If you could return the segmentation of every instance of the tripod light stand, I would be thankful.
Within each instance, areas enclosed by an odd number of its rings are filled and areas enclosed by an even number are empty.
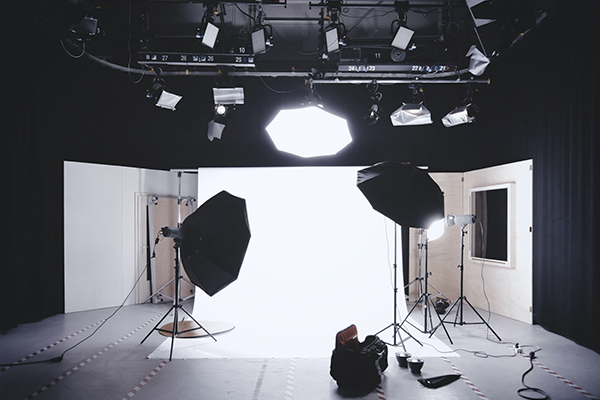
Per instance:
[[[215,342],[216,338],[201,325],[180,303],[180,282],[182,278],[180,264],[180,252],[178,240],[174,240],[174,247],[176,255],[175,262],[175,276],[174,280],[175,284],[175,290],[173,304],[169,310],[159,321],[151,331],[146,336],[141,343],[143,343],[155,330],[167,334],[171,337],[171,343],[169,360],[171,361],[173,352],[175,338],[189,332],[201,329],[205,331]],[[188,316],[197,326],[187,329],[184,328],[184,321],[178,323],[178,318],[180,310]],[[159,328],[159,326],[168,315],[173,311],[173,322],[171,331],[166,326]],[[164,237],[172,237],[179,239],[177,232],[170,228],[166,227],[162,229]]]
[[[439,187],[426,171],[410,164],[391,161],[384,161],[367,168],[357,171],[357,186],[365,196],[374,209],[395,222],[394,249],[394,322],[382,330],[378,334],[391,327],[394,329],[394,347],[397,343],[396,339],[401,329],[408,333],[397,321],[397,266],[396,262],[397,252],[397,224],[406,227],[412,227],[423,228],[431,226],[432,222],[444,218],[444,200],[443,193]],[[413,336],[408,334],[421,345]]]
[[[178,278],[176,273],[172,278],[144,300],[142,303],[145,303],[151,300],[153,302],[161,296],[163,296],[173,301],[175,298],[161,291],[166,288],[177,280]],[[178,181],[179,185],[177,203],[177,227],[180,228],[182,221],[182,217],[181,206],[184,199],[181,194],[182,180],[182,172],[177,170]],[[195,297],[193,290],[192,293],[181,300],[185,301]],[[190,285],[193,286],[193,283],[187,279],[184,274],[181,278]],[[194,203],[195,199],[188,197],[187,200],[187,204],[190,205]],[[158,197],[154,197],[152,200],[153,204],[158,204]],[[153,286],[156,274],[153,269],[152,273]],[[174,289],[174,293],[180,293],[176,289]],[[150,219],[149,214],[147,214],[148,222]],[[147,239],[150,243],[150,238]]]
[[[435,310],[435,306],[428,291],[428,264],[427,259],[429,238],[426,237],[424,246],[422,243],[422,238],[424,229],[419,229],[419,264],[421,261],[421,254],[423,247],[425,250],[425,264],[424,285],[424,290],[412,307],[405,318],[400,325],[401,326],[407,323],[416,328],[420,329],[413,325],[408,319],[419,303],[422,302],[424,320],[422,333],[429,333],[434,331],[433,324],[433,320],[431,316],[431,310]],[[453,343],[448,332],[443,324],[441,319],[438,313],[434,311],[448,338],[451,344]],[[432,329],[427,329],[429,325]],[[420,285],[418,289],[421,289]]]
[[[245,200],[232,195],[225,191],[221,191],[202,204],[195,212],[188,216],[180,227],[176,228],[165,227],[161,230],[164,236],[174,238],[176,254],[175,262],[176,290],[172,307],[144,339],[142,344],[155,329],[163,333],[167,333],[172,337],[170,359],[172,358],[174,339],[178,337],[188,337],[182,334],[195,330],[202,329],[215,341],[214,336],[205,329],[181,306],[179,297],[181,274],[180,263],[181,259],[186,272],[192,283],[211,296],[217,293],[237,279],[248,245],[251,236],[247,213]],[[198,325],[187,330],[185,321],[181,322],[181,328],[177,320],[180,309]],[[171,311],[175,312],[172,330],[165,327],[157,328]]]
[[[464,215],[458,216],[448,215],[446,218],[446,223],[449,227],[455,224],[461,224],[461,248],[460,263],[458,267],[460,270],[460,297],[456,299],[449,309],[445,317],[441,321],[439,325],[434,328],[429,337],[433,335],[439,326],[445,323],[453,323],[450,321],[446,321],[446,318],[455,307],[457,307],[455,319],[453,325],[485,324],[490,331],[500,340],[501,339],[492,328],[484,319],[468,300],[463,291],[464,285],[463,281],[464,279],[464,245],[465,227],[469,224],[474,223],[476,218],[475,215]],[[465,322],[463,312],[465,302],[478,317],[482,322]]]
[[[399,331],[401,329],[413,339],[420,345],[423,346],[421,342],[419,341],[406,330],[402,325],[397,323],[397,295],[398,291],[397,282],[397,226],[398,225],[394,224],[394,262],[393,266],[394,270],[394,286],[393,290],[394,296],[394,315],[393,322],[385,328],[376,333],[377,335],[385,331],[390,328],[393,328],[394,331],[393,336],[393,343],[390,344],[395,347],[398,345],[397,338],[399,338],[403,348],[406,353],[406,348],[404,342]]]

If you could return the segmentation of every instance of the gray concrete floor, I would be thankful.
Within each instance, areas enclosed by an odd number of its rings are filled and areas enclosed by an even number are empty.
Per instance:
[[[416,375],[392,362],[385,372],[380,387],[367,395],[357,396],[338,390],[337,384],[329,375],[330,358],[260,359],[187,359],[159,360],[146,358],[166,338],[154,331],[143,344],[139,343],[169,308],[169,304],[125,306],[91,337],[67,352],[61,362],[0,367],[0,399],[134,399],[179,400],[183,399],[308,400],[358,398],[378,400],[385,399],[520,399],[517,390],[523,387],[521,376],[531,367],[527,352],[537,349],[533,370],[525,378],[526,385],[542,389],[551,399],[600,399],[600,355],[539,327],[492,315],[490,324],[502,339],[502,343],[493,342],[491,335],[482,324],[456,326],[445,324],[460,357],[427,357],[421,375]],[[103,309],[51,317],[39,322],[21,325],[0,337],[0,363],[24,364],[58,357],[66,350],[88,336],[115,309]],[[424,388],[416,379],[454,373],[462,374],[461,379],[439,389]],[[535,346],[524,348],[525,355],[515,354],[511,342]],[[465,322],[477,322],[477,318],[465,307]],[[445,343],[450,344],[443,330],[439,329],[435,335]],[[531,398],[543,398],[535,393],[524,393]],[[399,349],[389,346],[390,355]],[[452,315],[446,320],[453,321]]]

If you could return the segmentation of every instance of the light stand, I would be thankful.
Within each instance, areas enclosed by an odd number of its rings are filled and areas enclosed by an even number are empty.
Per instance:
[[[214,341],[217,341],[213,335],[205,329],[202,326],[180,303],[180,281],[182,278],[180,264],[180,253],[178,239],[174,239],[174,246],[176,254],[175,263],[175,292],[173,304],[169,310],[146,336],[141,343],[142,343],[156,330],[170,335],[172,339],[171,344],[169,360],[171,361],[173,352],[175,338],[188,332],[200,329],[204,330]],[[197,324],[197,326],[189,329],[180,329],[178,318],[179,309],[184,312],[189,318]],[[173,323],[172,330],[165,329],[165,327],[158,327],[171,311],[173,311]],[[163,232],[166,229],[171,229],[169,228],[163,228]]]
[[[420,342],[405,329],[401,325],[397,323],[397,295],[398,291],[397,282],[397,224],[394,224],[394,262],[393,266],[394,270],[394,286],[393,290],[394,294],[394,317],[393,322],[385,328],[376,333],[375,335],[378,335],[386,330],[390,328],[394,328],[393,340],[393,344],[387,343],[396,347],[397,345],[397,337],[399,337],[403,348],[406,353],[406,348],[404,342],[400,334],[399,330],[401,329],[413,339],[420,345],[423,346],[421,342]]]
[[[425,290],[414,304],[400,325],[401,327],[404,323],[408,323],[412,326],[418,329],[420,329],[407,320],[419,303],[422,302],[424,320],[422,333],[429,333],[434,331],[433,322],[431,315],[431,310],[435,310],[435,306],[427,290],[429,273],[428,272],[428,262],[427,264],[428,256],[428,239],[427,237],[423,246],[422,241],[422,237],[424,229],[419,229],[419,252],[424,247],[425,249],[425,265],[424,284]],[[453,343],[448,332],[443,324],[441,319],[438,313],[434,311],[448,338],[451,344]],[[428,331],[428,322],[432,329]],[[419,254],[419,264],[421,261],[421,254]],[[418,289],[422,290],[420,284]]]
[[[424,229],[420,228],[419,231],[419,242],[417,246],[418,248],[418,275],[411,282],[404,286],[405,290],[414,283],[418,283],[418,295],[417,300],[415,300],[416,303],[420,302],[420,299],[423,293],[427,292],[423,290],[423,285],[428,286],[434,289],[437,293],[447,298],[443,293],[430,283],[425,283],[425,279],[422,274],[422,270],[423,248],[425,248],[425,254],[427,257],[427,244],[423,244],[423,235]],[[407,300],[409,297],[407,294]],[[428,274],[431,275],[431,273]]]
[[[143,301],[142,303],[145,303],[150,300],[160,295],[169,298],[170,300],[174,300],[174,298],[161,291],[164,289],[176,280],[178,275],[176,273],[175,276],[157,290]],[[177,201],[178,209],[177,207],[178,215],[178,228],[180,227],[182,222],[181,211],[182,195],[181,197],[182,176],[182,172],[178,170],[177,174],[178,178],[178,203]],[[195,296],[195,294],[193,293],[188,296],[182,299],[185,301]],[[192,286],[194,284],[188,280],[185,276],[180,277]],[[179,293],[176,289],[175,293]]]
[[[479,324],[485,324],[490,331],[500,340],[502,340],[491,327],[477,311],[464,295],[463,290],[464,267],[463,263],[464,259],[464,237],[466,233],[465,230],[466,224],[461,224],[461,249],[460,264],[457,266],[460,270],[460,295],[451,306],[445,316],[437,327],[431,331],[430,337],[434,334],[438,327],[444,323],[450,323],[450,321],[445,321],[446,318],[455,306],[458,306],[454,322],[454,326],[458,325]],[[465,322],[463,313],[464,303],[467,303],[479,318],[482,322]]]
[[[175,290],[173,298],[173,304],[169,310],[160,320],[141,342],[142,343],[156,330],[160,332],[169,334],[172,337],[169,360],[171,361],[173,352],[175,337],[186,333],[192,331],[200,329],[204,330],[212,339],[216,341],[216,339],[212,334],[202,327],[200,323],[194,319],[190,313],[186,311],[180,303],[180,297],[181,279],[186,279],[181,275],[180,256],[180,251],[179,240],[183,238],[183,232],[178,228],[181,228],[181,180],[182,174],[179,170],[178,175],[179,180],[178,199],[178,226],[176,230],[168,227],[162,228],[162,232],[165,237],[171,237],[174,239],[175,259],[175,276],[167,285],[174,281],[175,283]],[[178,316],[179,310],[183,311],[191,320],[197,324],[197,326],[189,329],[180,329],[180,324],[178,321]],[[172,310],[174,316],[172,330],[169,330],[164,327],[157,328]],[[184,321],[181,321],[182,326]]]

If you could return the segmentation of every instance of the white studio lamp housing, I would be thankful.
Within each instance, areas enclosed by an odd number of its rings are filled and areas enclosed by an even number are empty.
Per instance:
[[[450,127],[462,124],[475,122],[474,112],[473,112],[470,104],[459,107],[457,107],[441,119],[445,127]]]
[[[391,121],[394,126],[423,125],[433,123],[431,116],[431,112],[421,103],[407,103],[409,104],[404,104],[393,112],[390,116]]]
[[[450,227],[454,225],[459,225],[463,226],[474,223],[476,219],[476,216],[472,214],[462,215],[453,215],[450,214],[446,215],[445,220],[446,226]]]

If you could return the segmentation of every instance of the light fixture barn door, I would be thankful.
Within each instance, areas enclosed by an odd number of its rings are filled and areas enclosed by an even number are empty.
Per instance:
[[[152,293],[157,293],[153,298],[153,302],[169,301],[173,300],[175,288],[175,256],[174,241],[169,238],[163,238],[155,248],[155,252],[156,256],[153,264],[152,283]],[[151,235],[155,238],[162,227],[178,227],[178,211],[177,198],[173,198],[159,197],[155,202],[151,203],[151,211],[150,216],[152,229]],[[179,268],[182,275],[180,297],[184,300],[194,295],[195,286],[189,282],[189,279],[183,268]],[[193,213],[191,201],[189,205],[187,199],[182,199],[180,211],[182,223],[189,214]]]

